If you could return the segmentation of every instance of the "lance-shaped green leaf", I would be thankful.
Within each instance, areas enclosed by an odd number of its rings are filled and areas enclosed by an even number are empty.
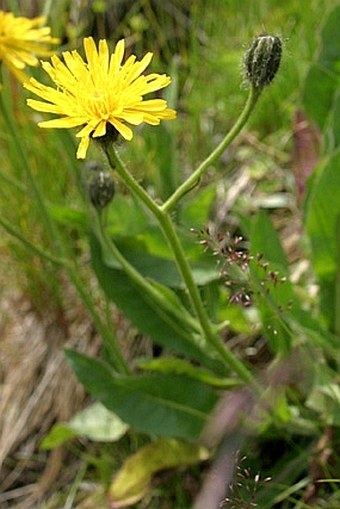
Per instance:
[[[177,317],[174,317],[155,303],[151,302],[146,293],[142,291],[128,276],[123,270],[109,266],[104,261],[101,247],[95,236],[91,234],[90,239],[92,265],[98,280],[106,295],[142,333],[147,335],[170,351],[179,353],[188,357],[198,360],[205,365],[219,372],[224,372],[221,363],[214,359],[211,351],[199,335],[197,330],[192,329],[186,318],[189,312],[181,303],[176,294],[167,287],[163,287],[163,295],[176,309]],[[157,289],[161,292],[161,285],[156,284]],[[182,321],[177,318],[178,314],[182,314]]]
[[[195,440],[199,435],[218,399],[216,391],[202,382],[195,380],[183,375],[165,374],[137,375],[119,375],[108,364],[68,349],[66,355],[77,377],[91,395],[102,403],[105,407],[114,412],[125,422],[137,431],[158,436],[168,436]]]
[[[306,229],[309,236],[312,249],[312,257],[314,268],[320,284],[320,300],[322,312],[330,329],[334,331],[336,322],[339,314],[340,284],[337,278],[338,274],[340,246],[339,224],[340,220],[340,150],[337,150],[319,169],[311,184],[307,203],[305,219]]]

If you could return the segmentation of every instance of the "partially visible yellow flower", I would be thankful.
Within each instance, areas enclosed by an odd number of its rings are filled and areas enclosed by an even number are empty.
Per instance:
[[[38,17],[31,19],[24,17],[16,17],[10,12],[5,12],[0,9],[0,62],[6,65],[11,72],[15,75],[18,80],[24,82],[29,78],[23,71],[27,65],[32,66],[36,66],[39,62],[36,56],[48,56],[52,53],[48,50],[51,44],[58,44],[59,40],[50,36],[51,28],[42,26],[46,19],[43,17]]]
[[[146,75],[142,74],[151,61],[153,54],[148,52],[141,61],[136,61],[136,57],[132,54],[123,65],[125,45],[123,39],[117,43],[114,53],[110,55],[106,40],[100,40],[98,50],[92,37],[84,38],[84,46],[87,63],[76,51],[62,53],[65,64],[56,56],[52,56],[51,63],[43,61],[42,66],[56,85],[56,88],[43,85],[33,78],[25,84],[26,88],[47,102],[28,99],[27,104],[37,111],[58,114],[61,118],[40,122],[38,126],[49,128],[70,128],[83,126],[76,136],[82,138],[77,151],[77,158],[81,159],[85,158],[91,137],[96,138],[102,137],[111,130],[110,125],[127,140],[131,140],[134,134],[128,124],[136,126],[144,122],[153,125],[158,125],[162,121],[176,118],[176,112],[168,108],[166,100],[160,99],[143,100],[144,95],[166,87],[170,84],[171,78],[165,75],[153,74]]]

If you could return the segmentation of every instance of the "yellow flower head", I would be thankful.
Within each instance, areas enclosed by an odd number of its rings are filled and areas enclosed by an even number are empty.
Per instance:
[[[33,78],[24,86],[46,102],[28,99],[27,104],[37,111],[57,114],[62,117],[38,123],[40,127],[53,128],[69,128],[83,126],[76,136],[82,138],[77,151],[77,158],[81,159],[85,158],[91,137],[96,138],[102,137],[112,130],[117,131],[127,140],[131,140],[134,132],[125,124],[138,125],[144,122],[153,125],[158,125],[161,120],[173,119],[177,116],[174,110],[167,108],[167,102],[162,99],[154,99],[144,100],[144,95],[163,88],[170,84],[171,78],[165,75],[153,74],[146,75],[142,74],[151,61],[153,54],[148,52],[140,62],[132,55],[122,64],[125,46],[123,39],[119,41],[113,54],[110,55],[106,40],[100,40],[98,50],[92,37],[84,38],[84,47],[87,62],[83,60],[76,50],[62,53],[64,63],[56,56],[52,56],[51,63],[43,61],[42,66],[58,88],[47,87]]]
[[[45,21],[45,17],[39,17],[31,19],[24,17],[16,17],[11,13],[0,10],[0,59],[16,77],[19,81],[23,82],[29,78],[23,71],[26,65],[35,66],[39,63],[37,56],[48,56],[52,53],[49,50],[49,44],[58,44],[59,40],[50,36],[51,28],[42,26]]]

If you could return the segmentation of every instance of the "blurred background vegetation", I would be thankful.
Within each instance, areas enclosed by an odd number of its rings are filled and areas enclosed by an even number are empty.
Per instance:
[[[282,39],[284,47],[282,64],[273,84],[263,95],[244,133],[216,165],[214,176],[208,175],[201,197],[202,211],[191,214],[189,204],[185,219],[197,228],[211,221],[238,231],[238,214],[251,215],[260,207],[269,209],[283,239],[291,262],[297,266],[304,259],[299,246],[301,211],[293,170],[294,119],[301,106],[304,82],[319,45],[322,22],[332,8],[338,4],[338,0],[165,0],[0,0],[0,8],[30,17],[45,14],[53,34],[61,39],[61,50],[78,48],[82,52],[82,38],[89,35],[110,40],[111,47],[122,37],[126,38],[128,51],[140,56],[149,50],[154,53],[152,70],[172,75],[173,83],[166,93],[170,106],[178,109],[178,121],[160,128],[161,136],[147,126],[127,149],[127,159],[138,177],[158,195],[164,197],[207,155],[237,118],[247,95],[241,65],[244,52],[253,37],[262,33],[278,34]],[[35,410],[40,417],[35,420],[18,410],[13,414],[24,421],[6,452],[2,489],[11,491],[12,496],[0,498],[3,507],[78,507],[75,494],[81,493],[79,507],[102,507],[87,494],[110,483],[113,471],[144,439],[130,434],[117,445],[80,440],[69,447],[64,461],[39,450],[39,443],[55,421],[69,419],[84,403],[84,395],[79,391],[79,402],[70,404],[75,393],[71,391],[65,404],[68,410],[55,412],[53,398],[46,396]],[[88,252],[82,235],[86,230],[85,204],[78,188],[77,176],[83,163],[75,161],[75,141],[72,132],[40,130],[34,121],[37,117],[26,109],[26,92],[4,71],[6,101],[13,110],[37,182],[61,230],[70,259],[80,260],[81,276],[85,282],[88,275]],[[7,383],[9,369],[24,370],[12,351],[11,363],[6,366],[9,342],[5,340],[6,332],[12,341],[10,319],[22,321],[28,309],[43,320],[46,326],[42,341],[48,341],[51,323],[58,323],[66,338],[74,335],[73,325],[79,326],[86,321],[83,309],[65,279],[65,274],[48,261],[43,260],[12,237],[2,233],[0,237],[1,286],[0,297],[5,304],[6,319],[2,319],[3,345],[7,353],[1,356],[1,383]],[[14,146],[10,144],[5,123],[0,119],[1,180],[0,193],[0,215],[33,244],[52,248]],[[288,433],[286,437],[265,436],[249,446],[249,465],[255,473],[260,469],[268,476],[283,471],[281,496],[277,495],[275,507],[282,509],[311,507],[302,500],[306,484],[298,484],[308,470],[307,439],[300,437],[295,441]],[[136,508],[178,509],[188,507],[200,486],[202,470],[197,467],[183,473],[167,473],[156,481],[152,499],[147,497]],[[25,501],[27,493],[23,487],[38,484],[49,501],[43,505]],[[337,509],[340,500],[335,483],[319,502],[318,508]],[[88,325],[84,350],[98,352],[94,330]],[[34,396],[42,367],[37,364],[29,391]],[[20,377],[13,384],[12,400],[19,393]],[[93,281],[90,291],[99,300],[100,292]],[[245,170],[250,175],[244,188],[240,178]],[[13,317],[9,308],[19,306],[21,315]],[[170,158],[173,171],[170,175],[163,170]],[[62,349],[64,339],[52,347],[52,353]],[[38,428],[47,411],[51,416],[44,426]],[[45,461],[55,473],[48,478]],[[211,184],[217,188],[213,201],[210,193]],[[8,427],[1,428],[4,444]],[[32,74],[42,76],[41,69],[33,69]],[[96,147],[91,147],[91,157],[96,158]],[[52,363],[53,359],[46,352],[44,360]],[[313,288],[314,279],[307,275],[308,283]],[[129,326],[122,322],[121,326],[125,333]],[[2,411],[10,412],[3,401]],[[40,482],[42,477],[49,480],[45,485]],[[59,393],[57,379],[54,394]]]

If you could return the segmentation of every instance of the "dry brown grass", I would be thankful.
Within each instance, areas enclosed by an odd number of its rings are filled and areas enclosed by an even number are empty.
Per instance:
[[[26,298],[16,293],[3,295],[0,304],[0,435],[0,508],[15,507],[25,509],[40,507],[39,501],[49,490],[61,474],[66,452],[63,448],[59,448],[48,454],[39,450],[39,443],[54,423],[68,420],[84,403],[85,393],[75,378],[65,360],[63,352],[63,347],[70,347],[94,356],[98,352],[100,344],[89,319],[70,289],[69,301],[73,303],[63,315],[49,312],[43,318],[37,314]]]

